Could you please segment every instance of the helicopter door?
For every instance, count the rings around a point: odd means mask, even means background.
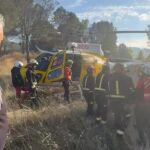
[[[66,59],[66,52],[64,51],[62,51],[53,56],[52,57],[51,61],[46,74],[44,82],[47,83],[49,83],[59,81],[63,79],[64,77],[64,70]]]

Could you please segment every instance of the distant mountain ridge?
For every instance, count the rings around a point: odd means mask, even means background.
[[[134,57],[136,59],[138,56],[140,52],[141,51],[142,51],[145,58],[150,54],[150,49],[146,48],[130,47],[132,51],[133,55],[133,59]]]

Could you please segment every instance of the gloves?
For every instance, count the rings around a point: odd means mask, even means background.
[[[32,88],[36,88],[37,84],[37,82],[33,82],[32,84]]]

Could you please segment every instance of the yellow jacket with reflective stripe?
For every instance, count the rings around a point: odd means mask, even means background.
[[[107,95],[111,98],[119,98],[123,99],[127,98],[130,90],[130,87],[132,80],[130,80],[130,78],[123,74],[115,73],[114,73],[110,75],[109,80],[109,95]]]
[[[82,89],[88,91],[86,90],[93,91],[94,91],[95,85],[95,78],[92,76],[86,75],[83,79],[82,85]]]

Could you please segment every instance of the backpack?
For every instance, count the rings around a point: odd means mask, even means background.
[[[20,68],[16,67],[13,67],[11,71],[12,81],[13,86],[15,87],[19,87],[24,86],[24,82],[20,72]]]

